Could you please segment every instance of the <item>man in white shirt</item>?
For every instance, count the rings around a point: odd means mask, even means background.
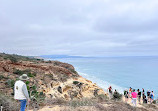
[[[14,99],[19,100],[21,104],[21,106],[20,111],[25,111],[27,101],[28,102],[30,102],[30,100],[28,92],[27,87],[25,83],[29,78],[27,75],[28,74],[24,74],[18,78],[21,80],[16,81],[14,87]]]

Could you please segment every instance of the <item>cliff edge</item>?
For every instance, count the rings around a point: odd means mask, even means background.
[[[13,92],[12,87],[13,89],[13,84],[18,78],[18,77],[24,73],[28,74],[30,78],[29,83],[28,85],[30,90],[34,88],[35,86],[37,91],[42,93],[48,98],[60,98],[68,100],[71,100],[75,98],[82,99],[80,98],[86,97],[91,98],[99,94],[105,94],[103,90],[95,84],[94,84],[90,81],[80,76],[79,75],[75,70],[73,66],[67,63],[63,63],[58,61],[44,61],[43,59],[24,57],[26,56],[12,55],[1,53],[0,53],[0,83],[1,81],[0,91],[8,95],[12,94]]]

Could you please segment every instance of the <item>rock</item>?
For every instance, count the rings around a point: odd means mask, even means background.
[[[72,89],[72,87],[67,85],[63,88],[63,92],[67,92],[68,90]]]
[[[58,88],[58,93],[59,91],[62,95],[62,87],[60,85]]]

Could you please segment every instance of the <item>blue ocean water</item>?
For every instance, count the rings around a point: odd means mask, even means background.
[[[84,77],[92,81],[101,87],[106,91],[107,89],[110,85],[115,89],[122,93],[123,91],[124,90],[129,88],[130,87],[134,88],[135,89],[140,89],[144,88],[146,90],[144,91],[151,90],[149,91],[153,90],[155,94],[155,97],[158,97],[158,57],[107,57],[105,58],[71,58],[55,59],[57,60],[68,63],[72,64],[76,69],[79,74]]]

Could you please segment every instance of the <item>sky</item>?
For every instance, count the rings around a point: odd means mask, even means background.
[[[17,54],[30,56],[49,55],[69,55],[92,56],[158,56],[158,0],[0,0],[0,52],[3,52],[13,54]]]

